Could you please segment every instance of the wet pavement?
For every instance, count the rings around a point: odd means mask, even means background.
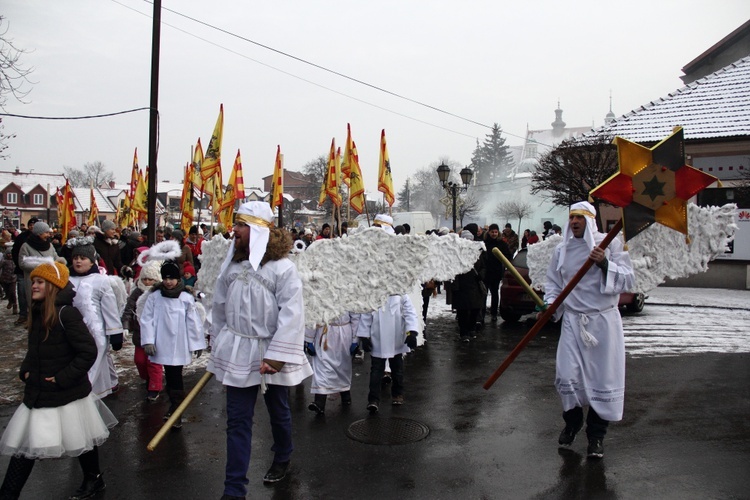
[[[263,486],[262,477],[272,460],[270,428],[263,402],[257,403],[248,498],[288,499],[495,498],[575,499],[580,498],[749,498],[750,492],[750,350],[746,342],[717,342],[726,348],[698,351],[675,349],[674,333],[662,349],[637,350],[639,355],[628,354],[624,421],[610,425],[603,461],[585,458],[586,439],[581,434],[570,450],[558,451],[557,437],[562,426],[560,403],[554,389],[554,361],[558,331],[554,325],[546,326],[488,392],[482,385],[531,326],[527,323],[487,325],[481,335],[469,344],[457,343],[455,321],[446,306],[433,302],[427,325],[427,344],[406,358],[405,405],[391,406],[387,386],[383,392],[380,414],[370,417],[365,410],[369,360],[354,365],[353,406],[341,407],[339,399],[329,399],[324,416],[316,416],[306,408],[311,399],[308,382],[291,390],[295,450],[288,478],[273,486]],[[145,446],[161,426],[168,402],[145,403],[145,392],[131,363],[132,349],[125,348],[116,355],[122,382],[120,392],[104,400],[121,422],[99,452],[108,489],[96,498],[119,499],[219,499],[223,489],[225,411],[222,387],[212,380],[185,414],[183,430],[169,433],[153,453]],[[654,318],[668,319],[709,333],[716,338],[748,338],[747,310],[736,302],[727,307],[688,308],[654,297],[641,314],[623,318],[628,336],[647,330]],[[0,360],[0,425],[4,427],[18,403],[21,387],[16,374],[25,347],[23,329],[11,326],[10,314],[0,310],[0,334],[5,341]],[[80,483],[80,470],[76,460],[64,459],[38,462],[21,498],[66,498]],[[347,436],[350,426],[364,419],[394,420],[394,416],[411,419],[430,429],[425,439],[401,445],[364,444]],[[186,387],[191,387],[203,373],[204,360],[185,372]],[[739,318],[735,323],[725,323],[728,315]],[[748,294],[730,290],[712,294]],[[1,457],[0,467],[4,472],[8,459]],[[688,295],[673,288],[676,297]],[[660,335],[649,341],[658,344]]]

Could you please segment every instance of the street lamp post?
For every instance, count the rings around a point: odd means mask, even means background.
[[[457,199],[459,192],[467,190],[473,176],[473,172],[470,168],[466,167],[461,170],[460,174],[462,185],[448,180],[450,176],[451,170],[448,166],[443,163],[437,168],[437,173],[439,177],[442,187],[451,195],[452,199],[453,231],[457,232]]]

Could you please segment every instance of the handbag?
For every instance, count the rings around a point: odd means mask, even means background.
[[[477,279],[479,287],[481,294],[486,296],[488,292],[488,290],[486,284],[484,283],[475,268],[473,271]]]

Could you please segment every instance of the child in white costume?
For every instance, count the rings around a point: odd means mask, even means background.
[[[345,313],[330,324],[313,329],[307,328],[305,332],[305,350],[311,357],[311,363],[313,370],[313,377],[311,385],[311,393],[315,395],[314,400],[307,408],[318,414],[323,414],[325,409],[327,395],[341,393],[342,405],[351,405],[352,356],[358,351],[357,329],[360,318],[359,314]]]
[[[175,261],[167,261],[161,267],[162,282],[154,287],[148,292],[140,319],[141,344],[150,361],[164,366],[170,407],[164,419],[172,415],[184,398],[184,388],[182,374],[183,366],[192,362],[192,353],[199,357],[206,346],[201,320],[193,296],[186,291],[181,279],[181,268]],[[180,418],[173,424],[173,428],[180,428],[182,423]]]

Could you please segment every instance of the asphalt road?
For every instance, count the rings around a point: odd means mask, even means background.
[[[390,407],[387,391],[383,395],[380,414],[370,418],[365,411],[369,360],[354,366],[353,405],[343,409],[337,400],[329,400],[325,416],[317,417],[306,408],[311,399],[308,382],[291,390],[295,448],[289,477],[274,486],[264,486],[261,479],[272,459],[270,430],[263,402],[257,404],[248,498],[287,499],[379,499],[402,498],[532,499],[625,498],[725,499],[750,497],[750,353],[742,352],[628,356],[625,419],[610,426],[603,461],[585,458],[586,440],[581,435],[568,452],[558,451],[557,436],[562,427],[561,408],[553,386],[557,328],[546,327],[488,392],[481,386],[531,325],[488,325],[482,335],[470,344],[457,343],[455,321],[445,307],[436,306],[427,323],[427,344],[407,357],[405,405]],[[182,431],[170,432],[153,453],[145,447],[161,425],[167,402],[145,403],[145,392],[129,361],[127,347],[117,355],[123,382],[121,392],[104,400],[121,422],[99,452],[108,488],[97,499],[219,499],[223,489],[225,411],[222,387],[213,380],[188,410]],[[0,360],[0,423],[4,427],[16,406],[20,385],[15,374],[23,352],[23,330],[10,326],[5,309],[0,312],[0,333],[6,341]],[[65,499],[78,485],[81,478],[77,460],[63,459],[38,462],[21,498]],[[351,424],[365,425],[401,423],[396,417],[411,419],[429,428],[429,434],[419,441],[397,445],[364,444],[346,436]],[[625,324],[648,324],[648,314],[661,317],[668,313],[689,323],[693,315],[700,315],[701,323],[721,325],[727,309],[697,310],[666,305],[647,307],[639,317],[625,319]],[[200,367],[186,372],[186,386],[192,386],[204,372]],[[6,469],[8,458],[1,457],[0,468]],[[713,333],[731,337],[732,330]]]

